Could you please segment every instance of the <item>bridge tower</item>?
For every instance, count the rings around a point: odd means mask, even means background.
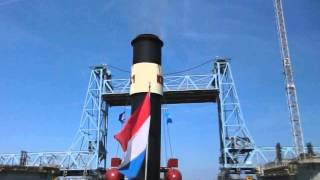
[[[111,75],[108,70],[106,65],[100,65],[91,67],[91,73],[86,96],[84,104],[79,128],[76,135],[75,139],[72,144],[70,148],[70,152],[81,151],[76,158],[74,164],[78,167],[86,167],[90,169],[97,169],[100,167],[106,168],[107,144],[107,129],[108,121],[107,123],[108,110],[109,106],[106,101],[103,100],[102,97],[105,87],[106,80],[110,79]]]
[[[240,104],[231,70],[230,64],[227,59],[217,59],[214,65],[214,72],[217,76],[217,83],[219,91],[219,96],[217,97],[218,113],[219,122],[220,144],[220,159],[219,159],[221,166],[220,177],[227,178],[231,178],[232,175],[251,174],[255,174],[255,166],[251,163],[252,155],[257,149],[254,142],[252,137],[250,135],[245,123]]]

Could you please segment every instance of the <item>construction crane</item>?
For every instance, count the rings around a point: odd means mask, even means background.
[[[286,91],[291,122],[294,141],[294,146],[296,153],[298,156],[304,153],[304,142],[302,130],[301,126],[299,110],[297,97],[296,88],[294,83],[292,67],[290,57],[286,32],[285,23],[282,4],[282,0],[273,0],[274,6],[277,23],[278,35],[280,48],[284,71],[286,87]]]

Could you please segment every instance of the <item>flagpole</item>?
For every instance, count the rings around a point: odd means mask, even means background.
[[[148,163],[148,152],[149,146],[148,148],[149,144],[148,142],[147,144],[146,151],[145,164],[145,180],[147,180],[147,173],[148,167],[147,169]],[[148,136],[148,140],[149,142],[149,138]]]
[[[147,180],[148,163],[148,156],[149,142],[149,138],[150,128],[149,126],[149,131],[147,141],[146,150],[145,165],[145,180]],[[147,95],[150,96],[151,96],[150,93],[151,86],[151,82],[149,82],[149,87],[148,85],[149,91]],[[150,113],[150,122],[151,120],[151,111]],[[151,102],[150,104],[150,112],[151,110]],[[148,99],[151,101],[151,98]]]

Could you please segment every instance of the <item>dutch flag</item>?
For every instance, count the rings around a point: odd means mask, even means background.
[[[119,167],[120,172],[130,179],[135,178],[138,174],[140,170],[145,159],[148,142],[149,131],[150,123],[150,93],[147,93],[142,103],[131,116],[126,123],[123,128],[119,133],[114,136],[119,142],[122,148],[125,153],[124,159]]]

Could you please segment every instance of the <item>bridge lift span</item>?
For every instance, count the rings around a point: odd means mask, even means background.
[[[225,59],[217,59],[214,65],[214,73],[209,75],[177,76],[170,76],[164,77],[164,100],[163,104],[196,103],[201,103],[210,102],[218,104],[219,123],[220,143],[220,149],[221,153],[220,158],[221,169],[228,170],[228,173],[238,173],[245,171],[248,173],[255,173],[255,165],[251,163],[247,163],[252,161],[252,155],[257,155],[257,153],[252,153],[256,149],[257,149],[245,125],[234,83],[229,62]],[[103,95],[103,99],[111,106],[123,106],[128,105],[129,93],[128,94],[130,82],[128,78],[121,80],[110,80],[106,81],[106,85],[107,89]]]
[[[228,174],[255,173],[257,165],[269,162],[274,160],[274,158],[269,159],[264,152],[273,152],[275,148],[269,147],[257,147],[249,133],[244,120],[240,104],[232,74],[230,63],[225,59],[215,59],[213,73],[208,75],[164,76],[164,104],[193,103],[201,103],[208,102],[217,103],[218,107],[218,118],[220,138],[220,158],[221,172]],[[81,171],[85,172],[107,167],[106,163],[107,159],[108,112],[111,106],[124,106],[129,105],[129,95],[130,79],[112,79],[107,65],[101,65],[92,67],[88,88],[84,104],[79,128],[74,141],[68,151],[53,152],[27,153],[26,166],[55,166],[66,172],[71,171]],[[0,154],[0,165],[19,165],[21,154]],[[295,156],[294,148],[290,147],[283,147],[284,158],[289,155]]]

